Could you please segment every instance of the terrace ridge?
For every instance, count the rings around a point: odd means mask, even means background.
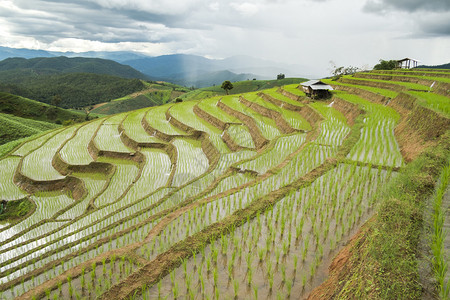
[[[245,114],[233,109],[221,101],[219,101],[217,106],[227,113],[235,117],[240,120],[248,127],[256,148],[258,150],[262,149],[269,141],[264,137],[253,119]]]
[[[282,114],[276,111],[269,109],[258,104],[250,101],[241,95],[239,98],[239,101],[248,107],[259,113],[264,116],[273,120],[276,124],[279,130],[284,134],[288,134],[296,132],[300,132],[300,130],[297,130],[291,127],[291,125],[283,118]]]

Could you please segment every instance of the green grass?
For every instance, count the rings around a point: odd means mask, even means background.
[[[20,218],[24,217],[29,211],[33,209],[34,205],[33,204],[30,200],[26,199],[21,199],[23,200],[12,201],[8,202],[5,210],[0,215],[0,221],[8,220],[9,221],[13,221]]]
[[[420,105],[424,106],[439,112],[443,114],[447,117],[450,117],[450,101],[449,97],[447,97],[433,93],[428,92],[410,91],[408,93],[416,97],[417,100]]]
[[[2,92],[0,92],[0,112],[2,113],[9,114],[24,118],[54,123],[58,121],[61,123],[66,120],[85,121],[85,112],[73,111],[64,109],[33,100],[18,96]]]
[[[37,134],[41,132],[53,129],[60,127],[60,125],[55,124],[51,123],[18,117],[12,115],[4,114],[0,113],[0,145],[19,139]]]

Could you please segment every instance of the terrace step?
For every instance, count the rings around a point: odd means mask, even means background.
[[[223,110],[227,113],[237,118],[243,122],[249,129],[256,148],[258,150],[262,149],[269,141],[265,138],[264,138],[254,120],[250,117],[246,115],[245,114],[233,109],[226,105],[221,101],[219,101],[217,106]]]
[[[259,113],[264,116],[274,120],[279,130],[284,134],[288,134],[296,132],[300,132],[299,131],[292,128],[290,124],[286,122],[283,117],[279,112],[272,110],[266,108],[256,103],[250,101],[245,98],[241,95],[239,98],[239,101],[248,107]]]
[[[281,108],[283,108],[294,111],[300,111],[302,107],[302,106],[293,105],[289,103],[287,103],[281,100],[275,98],[271,96],[266,94],[263,92],[259,92],[257,95],[262,98],[262,99],[280,107]]]

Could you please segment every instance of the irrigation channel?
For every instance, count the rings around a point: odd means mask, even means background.
[[[337,91],[332,99],[311,101],[294,85],[253,93],[225,96],[142,109],[52,131],[25,142],[0,160],[0,199],[10,201],[30,201],[34,208],[26,217],[17,221],[0,225],[0,299],[158,299],[240,298],[282,299],[304,297],[325,279],[330,261],[347,242],[374,213],[380,192],[405,164],[394,131],[402,116],[392,107],[344,90]]]

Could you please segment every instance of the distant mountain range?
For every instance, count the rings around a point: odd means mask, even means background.
[[[203,87],[221,84],[224,80],[237,81],[249,79],[275,79],[278,73],[282,73],[289,77],[299,76],[302,77],[310,77],[303,74],[299,74],[299,70],[306,69],[298,66],[283,64],[278,63],[246,56],[236,56],[224,59],[209,59],[204,57],[192,55],[179,54],[151,57],[140,53],[123,51],[119,52],[96,52],[96,51],[77,53],[73,52],[53,52],[40,50],[22,49],[17,49],[5,47],[0,47],[0,60],[13,57],[31,58],[42,57],[56,57],[60,56],[73,57],[100,58],[114,61],[132,67],[143,74],[150,79],[171,82],[177,84],[186,86]],[[95,69],[101,67],[95,65]]]
[[[70,58],[62,56],[58,57],[40,57],[27,59],[18,57],[5,59],[0,61],[0,79],[6,81],[12,76],[7,72],[3,79],[2,78],[1,74],[6,71],[22,72],[25,76],[31,73],[42,75],[64,74],[71,73],[88,73],[110,75],[129,79],[133,78],[142,79],[147,79],[149,77],[129,66],[121,64],[111,60],[100,59],[96,58],[88,58],[78,57]]]
[[[425,65],[421,65],[416,68],[426,68],[443,69],[450,69],[450,63],[446,63],[448,64],[437,65],[429,66]]]

